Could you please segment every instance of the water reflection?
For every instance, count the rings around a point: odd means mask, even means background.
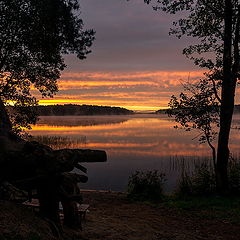
[[[62,117],[56,116],[41,116],[38,122],[38,125],[57,126],[65,126],[69,127],[74,126],[86,126],[103,125],[107,125],[116,124],[124,122],[128,120],[128,117],[122,116],[113,116],[115,117],[107,116],[103,116],[99,117],[93,116],[66,116]]]
[[[104,150],[108,153],[108,163],[100,163],[88,164],[90,182],[84,188],[123,190],[127,184],[128,176],[136,170],[150,170],[157,169],[167,173],[168,181],[167,189],[172,189],[177,177],[177,170],[172,168],[174,159],[176,167],[176,161],[183,158],[191,164],[193,163],[193,159],[200,159],[210,157],[210,152],[208,146],[203,144],[199,144],[197,140],[192,140],[198,133],[187,132],[174,129],[175,122],[164,115],[133,115],[129,116],[100,116],[42,117],[38,125],[34,126],[30,133],[34,136],[44,136],[65,138],[65,143],[51,145],[56,148],[86,148]],[[231,137],[231,148],[233,152],[239,152],[239,130],[232,130]],[[234,124],[238,124],[240,118],[235,116],[234,120]],[[84,139],[84,141],[78,141],[78,139]]]

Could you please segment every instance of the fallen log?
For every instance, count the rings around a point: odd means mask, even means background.
[[[80,165],[80,163],[87,162],[103,162],[107,161],[107,156],[105,151],[85,149],[68,149],[54,150],[47,146],[34,142],[29,142],[17,139],[16,141],[5,136],[1,136],[0,141],[0,145],[2,148],[0,151],[0,184],[6,181],[20,189],[28,192],[30,199],[32,194],[32,190],[36,189],[40,205],[40,214],[44,217],[56,223],[57,225],[60,224],[59,211],[59,201],[61,201],[63,206],[63,211],[65,215],[64,223],[70,227],[81,226],[76,209],[76,204],[81,202],[82,200],[78,183],[87,181],[87,176],[70,173],[75,167],[84,173],[88,172],[86,168]]]
[[[8,196],[5,191],[1,196],[1,189],[5,190],[8,189],[12,192],[11,198],[22,190],[27,190],[29,199],[32,195],[32,190],[36,189],[40,205],[40,213],[43,217],[52,221],[57,225],[60,223],[59,212],[59,201],[62,201],[64,216],[64,223],[70,227],[81,226],[78,215],[77,208],[77,202],[81,202],[81,197],[78,182],[87,182],[87,177],[82,175],[69,173],[76,168],[86,173],[87,169],[79,164],[83,162],[104,162],[108,159],[104,151],[95,150],[69,149],[54,150],[47,146],[34,142],[29,142],[24,140],[12,132],[12,125],[1,97],[0,98],[0,197]]]
[[[70,149],[54,150],[47,146],[40,144],[36,142],[23,142],[16,144],[19,147],[11,147],[11,151],[2,151],[0,154],[0,181],[14,181],[45,175],[59,174],[65,172],[71,172],[75,168],[76,168],[86,173],[87,169],[79,164],[85,162],[103,162],[107,161],[107,156],[105,151],[84,149]]]

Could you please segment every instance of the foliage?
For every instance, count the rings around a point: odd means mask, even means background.
[[[223,58],[225,22],[224,16],[225,12],[225,0],[200,0],[196,1],[190,0],[181,1],[175,0],[143,0],[148,4],[154,1],[154,10],[161,10],[170,14],[175,14],[178,12],[184,12],[184,18],[181,18],[177,21],[173,22],[174,28],[171,29],[170,34],[175,34],[179,39],[183,36],[193,37],[198,39],[197,43],[187,47],[183,50],[183,54],[194,61],[195,64],[201,67],[211,70],[210,76],[216,80],[223,80]],[[239,0],[231,0],[232,7],[233,21],[232,35],[235,35],[234,29],[237,31],[239,18]],[[240,43],[240,39],[236,39],[239,43]],[[238,71],[238,79],[239,77],[239,69]]]
[[[34,124],[37,122],[38,118],[38,114],[34,108],[32,108],[25,103],[25,105],[21,105],[15,104],[17,105],[13,106],[7,108],[11,123],[12,123],[12,129],[16,134],[21,135],[28,134],[23,130],[27,129],[31,129],[31,125],[29,124]]]
[[[207,163],[203,163],[200,165],[195,167],[194,171],[190,174],[183,170],[181,177],[178,184],[176,194],[179,196],[207,196],[216,192],[216,184],[214,171]]]
[[[183,50],[183,54],[194,61],[195,65],[208,69],[208,73],[205,74],[209,82],[212,82],[212,91],[213,95],[220,104],[220,113],[217,155],[217,158],[215,162],[216,154],[215,147],[211,144],[212,136],[211,132],[207,131],[204,138],[199,138],[207,141],[212,150],[214,165],[217,177],[217,186],[218,192],[224,193],[228,191],[228,172],[227,174],[229,159],[229,139],[235,100],[236,86],[240,79],[240,7],[239,0],[187,0],[183,1],[171,0],[144,0],[145,3],[155,2],[156,6],[153,8],[156,10],[160,9],[168,13],[173,14],[180,12],[184,12],[185,18],[181,18],[177,21],[173,23],[175,27],[170,33],[175,35],[179,38],[185,36],[197,38],[197,43],[189,46]],[[196,101],[191,97],[187,98],[185,94],[180,94],[180,101],[173,97],[172,102],[179,105],[183,104],[183,110],[186,101]],[[190,121],[193,115],[193,124],[196,124],[195,111],[190,111]],[[221,97],[218,94],[218,86],[220,87]],[[205,92],[203,90],[200,95],[205,96]],[[200,120],[205,123],[205,116]],[[179,121],[184,122],[185,116]],[[209,123],[207,128],[211,130]],[[210,117],[212,112],[210,107]],[[203,128],[204,133],[206,128]],[[196,108],[199,106],[197,103]]]
[[[192,84],[188,83],[184,85],[184,89],[189,94],[181,93],[178,98],[172,95],[169,105],[171,109],[169,112],[170,115],[174,115],[177,122],[187,130],[196,129],[200,130],[199,140],[201,143],[206,142],[213,147],[210,143],[214,140],[216,133],[211,126],[219,122],[219,100],[218,91],[221,86],[221,81],[223,78],[222,66],[223,68],[223,52],[224,12],[224,5],[222,0],[214,1],[213,0],[209,1],[204,0],[198,1],[186,0],[188,1],[165,0],[157,1],[155,9],[160,9],[170,14],[174,14],[180,11],[184,11],[186,16],[173,23],[175,28],[170,30],[170,34],[173,34],[180,38],[185,35],[191,37],[197,37],[199,41],[195,44],[187,47],[183,50],[183,54],[194,61],[195,64],[201,67],[209,69],[209,73],[205,73],[205,78],[196,83]],[[146,0],[147,3],[154,2]],[[238,5],[236,1],[234,5]]]
[[[176,190],[176,195],[181,197],[190,196],[192,195],[192,180],[189,174],[188,174],[184,171],[183,171],[179,180]]]
[[[32,95],[32,90],[37,90],[41,93],[43,97],[51,97],[58,91],[57,80],[60,76],[60,72],[66,67],[62,54],[76,54],[79,59],[84,59],[90,51],[89,49],[94,38],[94,30],[83,30],[83,23],[78,13],[79,5],[77,0],[44,0],[40,1],[34,0],[2,0],[0,3],[0,97],[1,101],[14,103],[14,105],[18,107],[17,111],[23,110],[22,106],[33,106],[37,104],[36,100]],[[23,119],[12,114],[13,123],[18,124],[23,122],[23,126],[31,119],[25,111]]]
[[[215,67],[222,67],[222,51],[223,47],[224,17],[224,0],[202,0],[198,1],[188,0],[184,1],[172,0],[158,0],[154,1],[149,0],[145,0],[146,3],[155,2],[154,10],[160,9],[166,12],[171,14],[175,14],[178,12],[184,12],[184,18],[181,18],[173,23],[174,27],[170,33],[176,35],[179,39],[184,35],[198,38],[198,43],[190,46],[184,49],[183,52],[186,56],[194,60],[195,64],[209,69],[213,69]],[[207,59],[197,56],[206,53],[214,53],[215,59],[213,55],[208,55]],[[238,4],[237,0],[234,0],[235,8]],[[234,13],[237,14],[237,9]]]
[[[209,85],[209,81],[206,79],[204,79],[199,82],[194,84],[190,84],[184,85],[184,89],[188,91],[191,94],[181,93],[179,99],[175,96],[172,96],[169,105],[170,109],[167,111],[170,116],[174,115],[177,122],[184,128],[188,131],[195,129],[200,130],[201,134],[199,141],[202,143],[208,141],[212,142],[216,134],[216,133],[212,127],[213,124],[218,125],[219,117],[219,104],[216,100],[213,89]]]
[[[215,148],[212,143],[216,136],[217,135],[216,128],[219,124],[219,103],[215,93],[216,89],[211,86],[208,79],[201,79],[200,81],[194,84],[187,83],[184,87],[185,90],[188,91],[188,94],[184,93],[180,94],[179,98],[173,95],[170,100],[169,105],[170,109],[166,110],[169,116],[175,116],[175,121],[180,124],[181,127],[187,131],[195,130],[199,130],[198,138],[200,143],[207,143],[211,147],[214,166],[216,165],[216,155]],[[176,125],[175,128],[179,128]]]
[[[187,196],[183,198],[175,197],[176,196],[166,198],[164,202],[166,207],[174,208],[183,211],[187,211],[191,213],[191,216],[195,216],[206,219],[213,220],[213,219],[227,221],[225,222],[240,223],[240,201],[239,197],[222,197],[215,195],[205,197],[195,196]]]
[[[166,180],[165,178],[165,174],[159,172],[155,170],[156,171],[148,171],[146,172],[138,171],[131,175],[129,179],[127,192],[130,199],[142,201],[158,201],[162,198],[163,194],[163,186]]]
[[[230,160],[228,168],[229,182],[229,190],[231,194],[240,196],[240,160],[238,159],[231,159],[231,162]]]
[[[87,105],[86,105],[64,104],[66,105],[59,105],[39,106],[33,107],[38,113],[41,116],[46,116],[53,115],[57,116],[72,115],[122,115],[133,114],[134,112],[125,108],[117,107],[106,106],[88,105]]]
[[[205,162],[199,165],[195,165],[193,172],[190,173],[185,170],[187,169],[182,169],[182,173],[180,178],[178,184],[176,191],[177,196],[183,197],[196,196],[208,196],[216,193],[216,177],[214,169],[207,163]],[[240,196],[240,159],[232,158],[229,163],[228,167],[229,183],[229,194],[233,196]]]

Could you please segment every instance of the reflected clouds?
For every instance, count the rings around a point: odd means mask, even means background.
[[[104,149],[111,155],[132,154],[140,157],[143,155],[159,157],[184,156],[192,156],[197,157],[209,156],[210,152],[208,146],[204,144],[199,144],[197,140],[192,140],[195,135],[191,132],[187,132],[179,129],[177,130],[172,127],[177,124],[165,115],[135,115],[133,116],[89,116],[59,117],[42,117],[38,125],[34,126],[30,133],[33,135],[48,135],[67,136],[71,138],[77,138],[79,135],[86,136],[87,139],[85,147],[95,149]],[[236,151],[238,150],[238,146],[237,142],[239,139],[237,132],[233,130],[232,133],[232,148]],[[73,148],[82,148],[81,144],[74,144]]]
[[[76,148],[99,149],[106,150],[108,157],[108,161],[104,163],[85,164],[88,169],[89,182],[81,187],[93,189],[100,189],[122,191],[126,189],[128,178],[130,174],[137,170],[151,170],[155,169],[165,172],[168,180],[166,187],[169,192],[174,189],[181,166],[181,159],[184,158],[190,168],[195,163],[196,159],[200,159],[210,156],[210,151],[206,144],[198,144],[197,140],[191,140],[198,134],[174,129],[175,122],[165,115],[140,115],[120,116],[75,116],[53,117],[42,117],[38,125],[34,126],[30,133],[34,136],[49,136],[50,139],[57,137],[61,143],[54,147],[59,148]],[[231,141],[231,149],[236,155],[239,151],[239,130],[232,130]],[[240,115],[236,115],[234,121],[239,123]]]

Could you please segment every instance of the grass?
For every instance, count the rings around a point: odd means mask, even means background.
[[[194,171],[191,173],[184,172],[179,179],[179,184],[176,192],[170,196],[163,193],[163,186],[165,181],[164,174],[152,171],[146,172],[138,172],[132,175],[129,179],[128,197],[133,201],[141,201],[145,204],[151,205],[153,207],[161,207],[172,208],[185,215],[189,215],[189,217],[195,217],[203,219],[213,220],[240,224],[240,161],[239,160],[231,161],[229,168],[229,176],[230,186],[228,195],[222,196],[217,195],[214,172],[213,168],[206,164],[196,165]]]
[[[194,215],[201,218],[212,219],[229,222],[234,223],[240,223],[240,197],[222,197],[218,196],[196,197],[190,197],[180,198],[173,196],[169,196],[164,198],[164,205],[169,208],[173,208],[177,209],[181,211],[188,212],[192,215]]]
[[[24,237],[18,233],[13,231],[11,234],[12,235],[6,236],[4,236],[0,235],[0,240],[42,240],[41,236],[40,235],[40,234],[34,232],[30,232],[27,236]]]
[[[42,144],[47,145],[52,148],[54,149],[73,148],[79,148],[79,146],[81,146],[85,147],[87,143],[87,141],[86,136],[80,136],[76,138],[73,138],[65,136],[52,136],[44,135],[40,135],[38,136],[25,136],[26,140],[31,141],[36,141]]]

